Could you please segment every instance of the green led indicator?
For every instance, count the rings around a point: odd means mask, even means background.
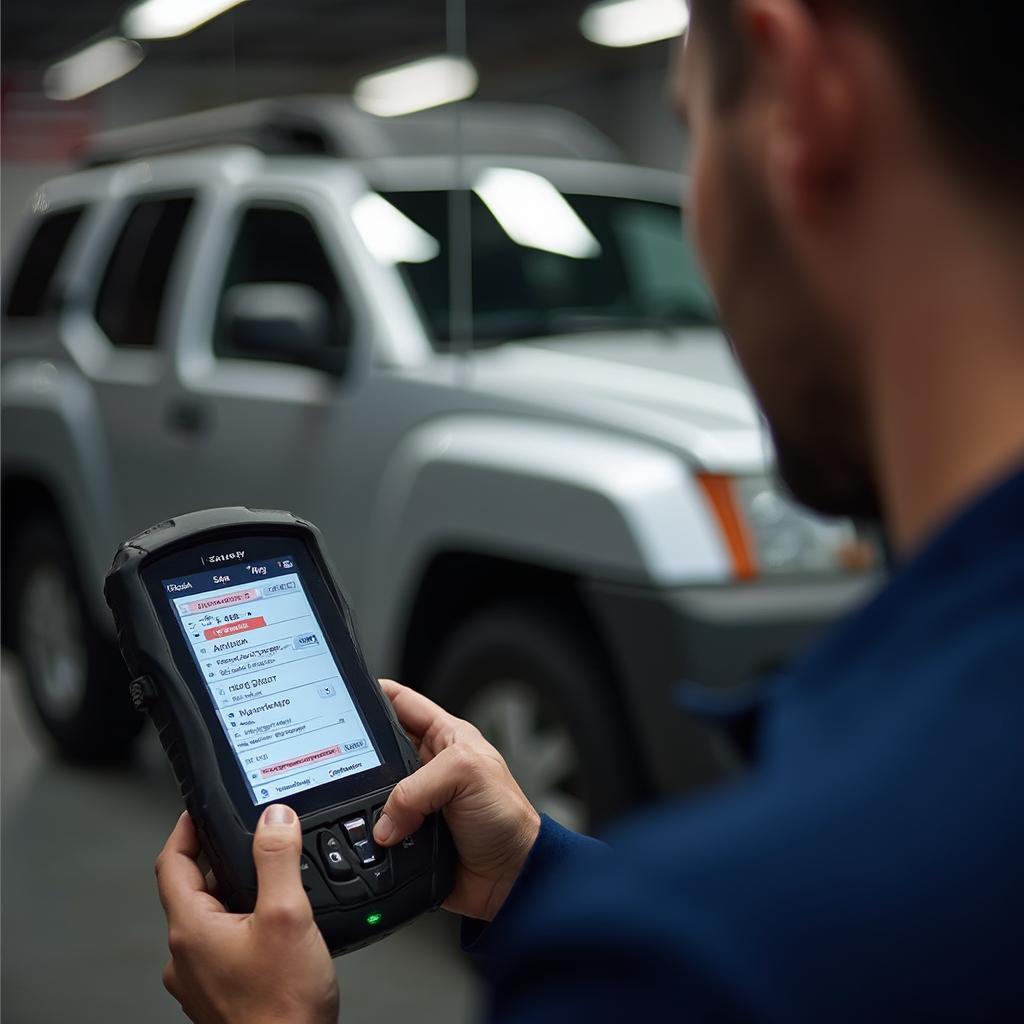
[[[373,926],[377,925],[382,920],[382,914],[379,912],[373,912],[368,914],[365,920],[368,925]]]

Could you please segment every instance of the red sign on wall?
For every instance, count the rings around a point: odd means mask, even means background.
[[[48,99],[42,92],[40,76],[27,73],[4,74],[0,82],[0,144],[4,161],[39,162],[60,162],[73,160],[98,125],[94,99],[90,96],[67,102]]]

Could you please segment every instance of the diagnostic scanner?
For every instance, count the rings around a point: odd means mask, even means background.
[[[103,590],[115,622],[120,648],[130,673],[131,700],[153,720],[227,907],[236,912],[252,911],[257,894],[252,850],[254,829],[266,804],[283,802],[296,810],[303,833],[301,875],[318,925],[333,956],[364,946],[441,904],[454,883],[455,850],[441,814],[430,815],[418,831],[390,850],[376,845],[372,837],[373,824],[394,785],[420,767],[416,751],[367,665],[354,633],[350,612],[325,555],[317,528],[287,512],[225,507],[191,513],[158,524],[120,545]]]

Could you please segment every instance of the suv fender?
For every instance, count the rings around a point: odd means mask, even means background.
[[[23,477],[35,481],[50,494],[74,552],[90,611],[96,626],[113,633],[102,602],[102,579],[117,539],[116,490],[94,395],[87,381],[67,364],[33,360],[19,360],[5,365],[2,383],[2,439],[4,478]]]
[[[731,571],[729,557],[712,515],[687,464],[677,455],[650,444],[562,424],[473,415],[438,418],[416,429],[397,448],[381,481],[366,564],[373,567],[374,577],[365,581],[369,623],[377,633],[366,638],[372,651],[389,656],[380,663],[388,666],[401,649],[405,614],[416,596],[408,592],[411,581],[420,579],[432,556],[442,550],[483,550],[590,579],[596,578],[662,587],[726,581]]]

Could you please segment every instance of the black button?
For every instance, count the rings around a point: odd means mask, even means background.
[[[366,873],[366,878],[374,894],[378,896],[382,895],[389,891],[394,885],[393,873],[389,861],[369,869]]]
[[[370,892],[366,885],[358,879],[334,885],[333,891],[337,898],[338,902],[345,906],[352,906],[367,901],[370,897]]]
[[[327,832],[323,832],[320,837],[321,847],[326,850],[336,850],[340,852],[343,848],[341,842],[333,833]]]
[[[353,877],[353,869],[346,856],[341,840],[330,832],[324,831],[319,834],[318,842],[320,857],[328,877],[333,881],[347,881]]]
[[[147,675],[142,675],[131,682],[129,688],[130,697],[136,711],[141,712],[152,705],[160,698],[153,679]]]
[[[403,883],[412,877],[431,868],[431,836],[422,834],[424,830],[408,837],[391,849],[391,856],[397,880]]]
[[[366,840],[368,837],[366,823],[365,819],[360,816],[344,822],[342,827],[348,840],[353,846],[357,843]]]
[[[323,909],[337,906],[337,901],[311,859],[303,853],[300,859],[300,871],[304,888],[314,909]]]

